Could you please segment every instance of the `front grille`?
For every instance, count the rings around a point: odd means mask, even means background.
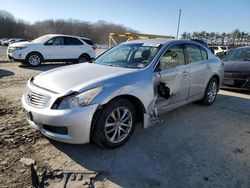
[[[227,78],[233,78],[246,79],[250,78],[250,72],[225,72],[224,77]]]
[[[42,108],[46,106],[50,99],[50,96],[45,95],[37,92],[32,91],[29,89],[26,90],[25,98],[26,102],[33,106],[40,108]]]

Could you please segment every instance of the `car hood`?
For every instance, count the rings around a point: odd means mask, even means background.
[[[246,72],[250,72],[250,61],[223,61],[224,65],[224,69],[227,73],[228,70],[229,72],[232,71]]]
[[[32,44],[32,43],[28,41],[23,41],[25,42],[20,42],[14,43],[8,46],[11,47],[24,47],[29,45]]]
[[[116,77],[133,72],[139,71],[137,69],[133,69],[117,67],[108,66],[96,64],[88,63],[81,63],[83,64],[70,65],[66,67],[57,68],[40,74],[34,78],[33,83],[41,87],[58,93],[67,93],[71,91],[79,91],[83,88],[95,83],[96,83],[112,78]]]

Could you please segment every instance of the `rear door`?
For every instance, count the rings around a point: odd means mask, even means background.
[[[67,54],[66,59],[77,59],[79,58],[81,54],[82,54],[87,50],[84,50],[84,46],[83,42],[78,39],[74,37],[64,37],[64,43],[65,53]]]
[[[189,96],[190,100],[197,98],[201,98],[204,94],[205,89],[207,84],[207,80],[209,72],[208,57],[207,52],[204,48],[194,44],[186,44],[187,62],[190,68],[190,89]]]
[[[188,96],[189,92],[189,88],[190,76],[189,66],[185,64],[184,47],[184,45],[179,44],[181,45],[174,45],[168,48],[163,54],[160,58],[157,67],[159,78],[158,77],[159,82],[164,83],[166,87],[170,88],[170,95],[168,99],[164,98],[160,96],[156,99],[156,105],[158,109],[159,110],[163,110],[186,103]]]

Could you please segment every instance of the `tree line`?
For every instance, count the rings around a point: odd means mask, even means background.
[[[226,33],[225,32],[221,33],[215,32],[209,32],[203,31],[199,32],[195,32],[189,33],[191,32],[186,32],[182,33],[181,38],[186,39],[201,39],[207,41],[209,44],[214,45],[212,44],[229,45],[235,46],[240,45],[238,46],[248,44],[250,41],[250,33],[245,32],[238,29],[235,29],[234,31]]]
[[[33,39],[38,37],[42,35],[56,33],[72,35],[81,36],[86,37],[92,39],[94,43],[103,44],[107,44],[108,42],[109,33],[113,32],[116,33],[122,33],[131,32],[135,33],[138,32],[126,26],[106,22],[104,21],[99,21],[95,23],[92,23],[84,21],[70,19],[66,20],[59,19],[54,21],[53,19],[42,21],[38,21],[32,24],[26,21],[20,19],[16,19],[12,14],[4,10],[0,10],[0,38],[10,38],[17,37],[29,39]]]

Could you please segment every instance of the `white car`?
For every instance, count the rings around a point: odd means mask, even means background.
[[[223,53],[227,53],[229,49],[228,46],[221,46],[221,49],[225,52]]]
[[[224,50],[219,46],[209,46],[210,50],[211,48],[213,52],[214,50],[214,55],[216,56],[217,55],[224,54]]]
[[[45,35],[38,38],[30,42],[22,42],[16,43],[9,45],[7,50],[7,54],[9,58],[32,66],[37,66],[44,62],[84,62],[89,61],[95,57],[95,51],[93,46],[83,40],[91,40],[86,38],[75,36],[64,35],[54,34],[48,34],[50,35]]]

